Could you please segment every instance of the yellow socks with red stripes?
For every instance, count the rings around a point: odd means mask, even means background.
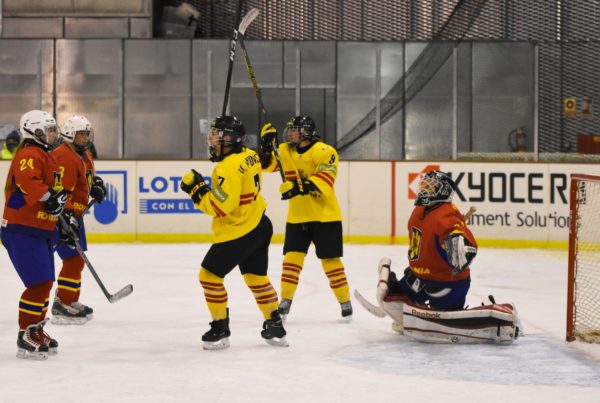
[[[70,258],[63,260],[63,265],[57,280],[57,295],[60,301],[64,304],[69,305],[78,300],[81,284],[81,273],[84,267],[85,263],[82,257],[78,254]]]
[[[281,298],[284,299],[292,300],[299,282],[300,272],[301,272],[306,254],[299,252],[287,252],[284,257],[282,274],[281,279]]]
[[[19,325],[20,329],[25,329],[30,325],[38,323],[45,318],[49,303],[49,295],[53,285],[53,281],[49,281],[51,280],[29,287],[23,292],[19,301]]]
[[[330,287],[334,293],[339,303],[349,302],[350,298],[349,288],[343,264],[340,258],[332,258],[330,259],[323,259],[321,260],[323,268],[329,280]]]
[[[219,320],[227,318],[227,305],[228,297],[227,292],[224,286],[224,279],[213,274],[204,268],[201,268],[199,274],[199,279],[204,292],[206,302],[211,315],[214,320]]]
[[[278,297],[276,291],[271,284],[267,275],[257,275],[248,273],[243,275],[245,282],[252,292],[260,310],[263,314],[265,320],[271,319],[271,313],[277,310],[278,304]]]

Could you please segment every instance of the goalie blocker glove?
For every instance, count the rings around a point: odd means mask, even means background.
[[[199,204],[201,200],[204,195],[210,191],[210,189],[204,180],[201,174],[193,169],[189,173],[185,174],[181,181],[180,186],[181,190],[187,193],[192,199],[195,204]]]
[[[462,234],[452,234],[444,239],[444,244],[448,262],[452,268],[452,274],[456,276],[461,273],[466,269],[477,254],[477,248],[472,245]]]

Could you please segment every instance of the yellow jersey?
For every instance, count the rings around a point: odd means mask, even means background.
[[[263,215],[266,208],[266,203],[260,192],[262,180],[260,158],[256,152],[245,147],[242,152],[230,154],[218,162],[212,174],[212,190],[206,194],[196,206],[202,211],[213,217],[212,228],[215,238],[215,243],[219,243],[237,239],[248,233],[256,227]]]
[[[310,180],[318,189],[306,195],[299,195],[290,199],[287,219],[287,223],[324,222],[333,222],[342,220],[339,204],[335,193],[334,184],[337,176],[339,161],[338,153],[334,148],[323,142],[317,141],[309,146],[298,149],[286,143],[279,144],[279,150],[286,181],[296,181],[297,172],[302,179]],[[274,172],[278,169],[276,160],[272,159],[271,164],[264,169],[269,172]]]

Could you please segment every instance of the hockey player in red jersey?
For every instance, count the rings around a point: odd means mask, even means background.
[[[51,115],[43,111],[34,110],[24,114],[19,122],[23,143],[18,147],[9,169],[5,187],[5,205],[1,228],[1,239],[17,272],[26,288],[19,301],[19,329],[17,343],[17,357],[22,358],[44,359],[57,352],[58,342],[50,337],[44,330],[50,292],[55,278],[51,240],[59,216],[62,212],[66,203],[67,195],[61,184],[58,164],[48,151],[58,135],[56,121]]]
[[[398,332],[422,341],[438,343],[477,343],[481,342],[510,343],[519,336],[520,325],[514,304],[498,304],[490,297],[492,304],[465,310],[466,297],[470,287],[470,265],[477,253],[477,242],[465,222],[465,218],[451,201],[457,186],[448,174],[440,171],[433,171],[423,175],[414,208],[408,222],[409,247],[408,254],[409,265],[399,280],[391,269],[391,260],[383,257],[379,264],[379,282],[377,288],[377,298],[381,307],[368,307],[375,315],[380,308],[384,311],[379,316],[389,315],[394,321],[393,329]]]
[[[392,272],[388,286],[391,293],[407,293],[413,301],[423,304],[428,303],[429,307],[438,310],[452,310],[463,309],[470,284],[470,272],[469,265],[477,253],[477,244],[473,235],[465,223],[463,216],[451,201],[456,186],[448,174],[438,171],[431,171],[422,178],[414,209],[408,221],[409,248],[408,255],[409,265],[401,279],[396,280]]]
[[[71,230],[65,228],[59,223],[57,232],[55,236],[56,250],[63,262],[57,281],[57,292],[52,308],[52,324],[83,324],[92,319],[93,309],[79,302],[81,283],[81,273],[86,263],[75,248],[75,241],[79,242],[83,250],[87,250],[86,236],[82,215],[86,209],[90,195],[98,204],[103,201],[106,191],[102,179],[95,175],[94,165],[88,150],[88,146],[93,130],[88,119],[80,115],[75,115],[65,120],[62,126],[60,135],[62,143],[51,153],[59,165],[62,178],[62,184],[69,194],[67,204],[62,215]],[[76,239],[71,235],[76,234]]]

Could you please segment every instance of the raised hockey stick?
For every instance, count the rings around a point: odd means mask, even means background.
[[[120,290],[114,294],[110,294],[99,277],[85,253],[81,247],[79,242],[76,240],[74,241],[76,250],[85,262],[94,278],[104,294],[110,303],[113,303],[129,295],[133,292],[133,286],[130,284],[127,285]],[[61,215],[59,218],[61,225],[68,230],[73,238],[76,239],[76,235],[72,229],[67,223],[65,219]]]
[[[262,97],[262,93],[255,76],[244,41],[244,32],[240,31],[239,41],[242,51],[247,72],[248,72],[259,106],[265,122],[271,122],[267,115],[266,109]],[[277,136],[275,136],[272,142],[273,150],[282,182],[286,182],[285,175],[281,162],[281,158]],[[296,169],[295,169],[299,183],[300,188],[302,191],[302,184]],[[256,10],[258,16],[258,9],[252,9]]]
[[[383,309],[379,306],[375,305],[370,302],[356,289],[354,291],[354,296],[360,304],[364,308],[370,313],[377,317],[382,318],[387,315]]]
[[[238,0],[238,6],[236,12],[235,28],[234,28],[229,50],[229,63],[223,102],[222,112],[222,116],[226,115],[229,96],[236,49],[238,37],[238,32],[245,32],[246,29],[258,14],[258,9],[252,8],[240,22],[243,0]],[[256,12],[252,11],[256,9]]]
[[[477,208],[475,206],[471,206],[467,212],[463,215],[465,221],[469,219],[472,215],[472,214],[476,212]]]

